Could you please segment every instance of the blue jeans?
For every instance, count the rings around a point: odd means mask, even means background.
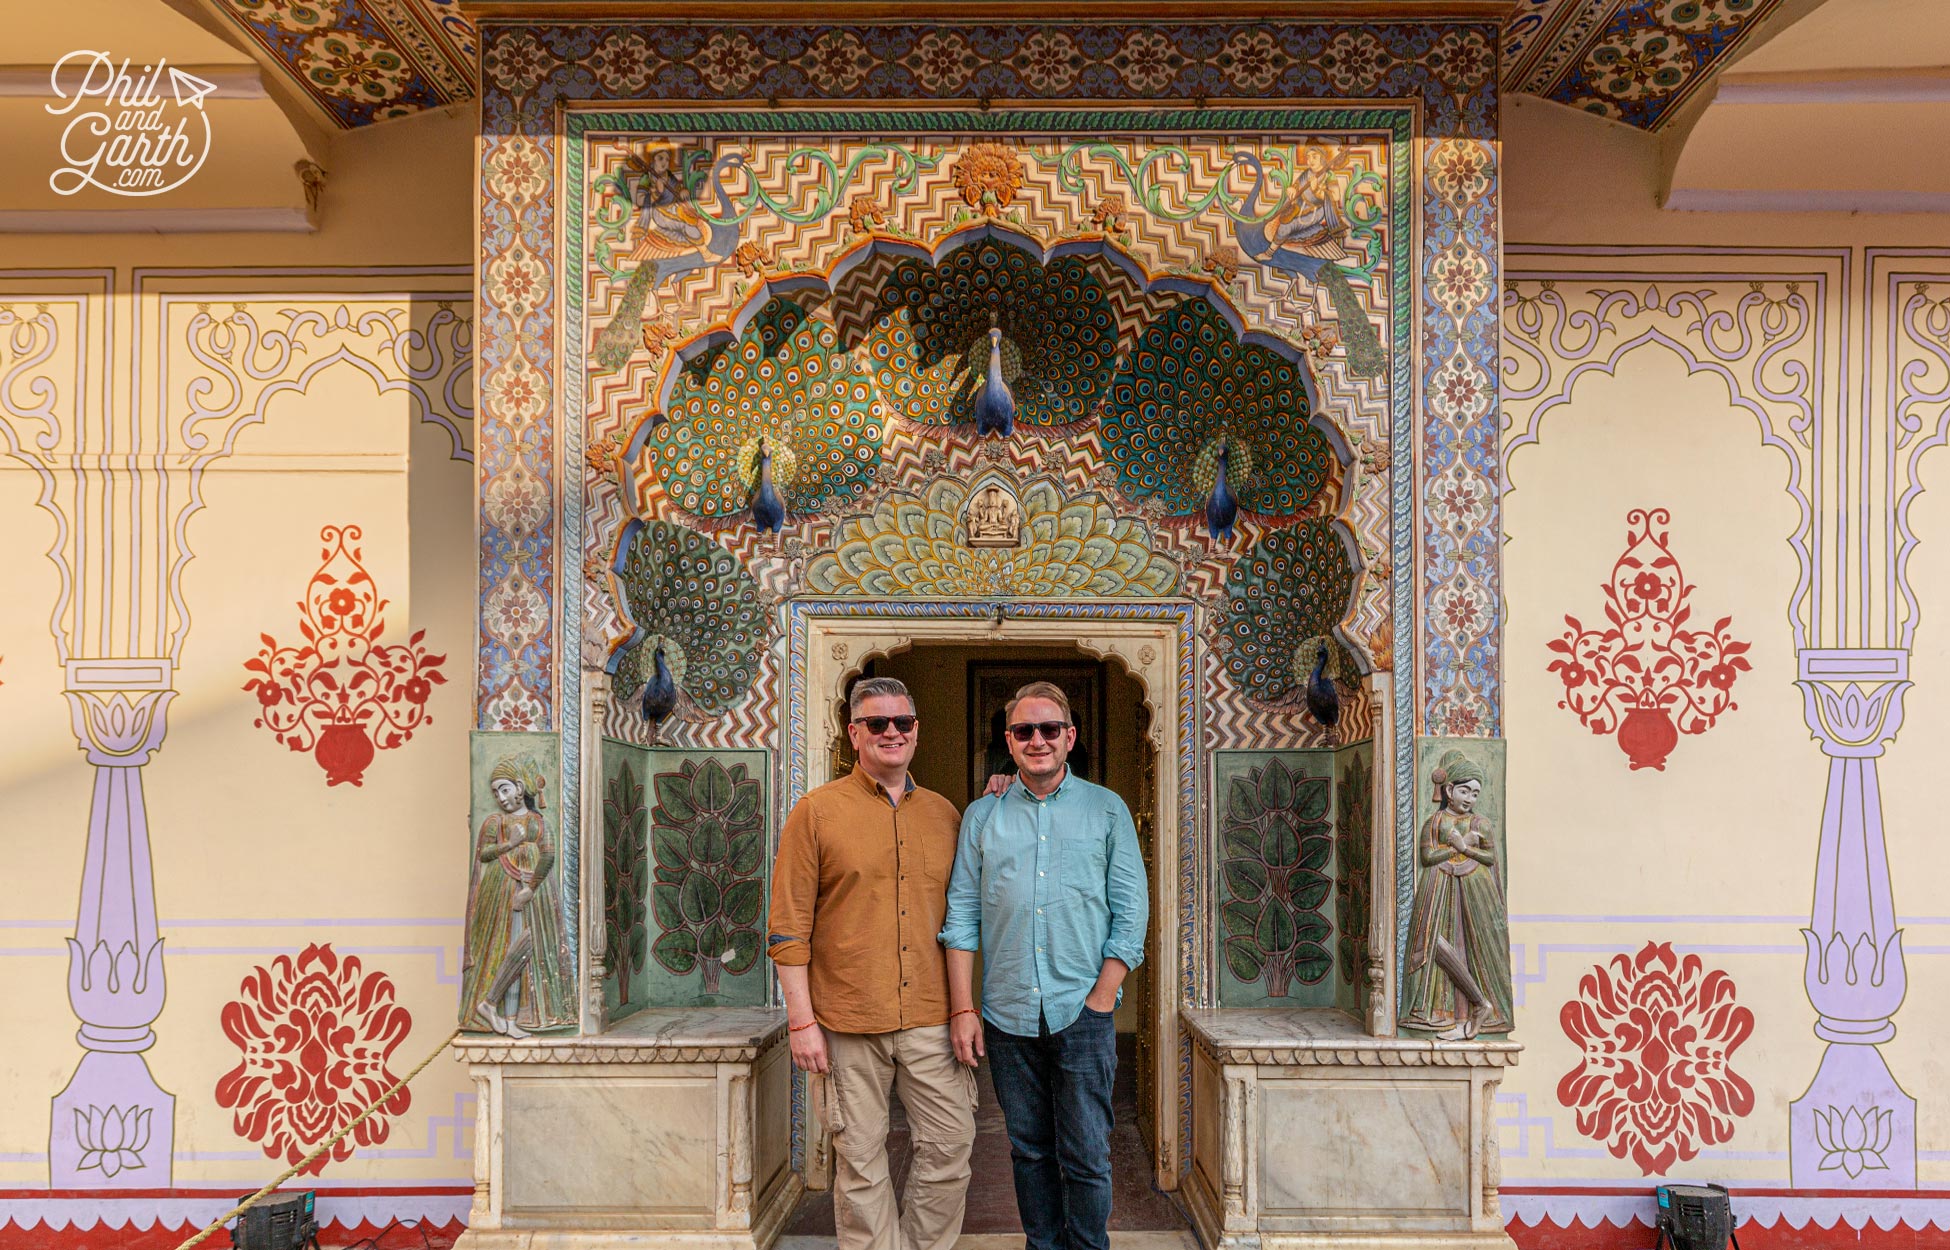
[[[1014,1036],[984,1020],[985,1044],[993,1083],[1009,1137],[1019,1216],[1026,1235],[1026,1250],[1108,1250],[1108,1225],[1112,1204],[1110,1133],[1113,1122],[1111,1100],[1116,1067],[1114,1015],[1085,1008],[1070,1026],[1052,1035],[1044,1022],[1035,1037]]]

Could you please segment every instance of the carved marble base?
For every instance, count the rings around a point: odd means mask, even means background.
[[[1353,1018],[1331,1010],[1187,1010],[1181,1015],[1194,1044],[1192,1083],[1192,1164],[1183,1193],[1202,1240],[1211,1250],[1355,1250],[1507,1249],[1512,1246],[1498,1209],[1499,1157],[1492,1105],[1502,1069],[1516,1062],[1521,1046],[1503,1041],[1442,1042],[1368,1036]]]
[[[473,1034],[455,1045],[476,1084],[475,1201],[457,1250],[605,1250],[656,1245],[695,1250],[768,1250],[798,1198],[801,1183],[789,1169],[788,1140],[776,1127],[789,1121],[790,1064],[782,1011],[748,1010],[645,1010],[598,1035],[514,1040]]]

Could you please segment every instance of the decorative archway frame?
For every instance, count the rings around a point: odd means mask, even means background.
[[[1160,1139],[1154,1144],[1158,1184],[1175,1188],[1190,1143],[1191,1051],[1180,1035],[1179,1006],[1208,1003],[1212,981],[1212,867],[1200,836],[1199,702],[1196,682],[1201,649],[1191,604],[1165,601],[1016,601],[1003,606],[977,602],[808,598],[787,603],[788,691],[780,735],[786,805],[826,781],[832,746],[841,730],[832,696],[871,657],[904,651],[918,643],[1063,644],[1118,663],[1141,684],[1151,715],[1147,746],[1157,754],[1156,864],[1174,866],[1177,881],[1152,881],[1153,925],[1175,936],[1175,958],[1159,958],[1151,1004],[1155,1085],[1162,1105],[1169,1090],[1178,1115],[1155,1117]],[[795,1125],[804,1122],[795,1095]]]
[[[1315,404],[1312,423],[1325,431],[1345,474],[1335,530],[1359,570],[1365,561],[1357,514],[1374,530],[1366,542],[1385,542],[1391,575],[1363,588],[1347,620],[1388,621],[1395,639],[1415,637],[1412,580],[1404,574],[1418,564],[1413,544],[1416,429],[1421,428],[1411,370],[1417,264],[1414,222],[1417,109],[1411,105],[1379,103],[1359,106],[1214,109],[965,110],[907,107],[875,111],[733,112],[672,108],[626,112],[576,109],[565,110],[562,185],[569,189],[560,254],[566,352],[562,412],[590,413],[586,346],[593,338],[586,301],[588,212],[580,197],[590,178],[586,162],[591,137],[643,134],[834,140],[853,133],[888,138],[948,135],[1038,137],[1080,132],[1224,138],[1237,145],[1242,136],[1361,132],[1386,144],[1389,189],[1386,287],[1390,360],[1385,435],[1389,464],[1360,465],[1349,435]],[[1252,315],[1204,277],[1151,271],[1123,249],[1097,238],[1044,243],[987,220],[957,229],[931,246],[904,247],[905,254],[936,259],[983,238],[999,237],[1045,260],[1077,252],[1105,254],[1143,291],[1206,296],[1247,342],[1272,348],[1297,361],[1310,401],[1320,397],[1314,365],[1279,335],[1255,329]],[[617,549],[601,531],[613,524],[620,533],[633,509],[611,483],[600,481],[589,491],[564,490],[563,526],[585,558],[563,566],[560,623],[565,653],[602,664],[616,639],[584,638],[590,615],[576,609],[593,601]],[[748,290],[679,340],[653,370],[641,370],[641,400],[649,412],[661,409],[683,356],[694,357],[736,337],[773,295],[809,289],[831,294],[847,272],[893,241],[865,239],[844,249],[824,270],[756,277]],[[588,455],[609,464],[641,449],[648,423],[593,444],[583,422],[570,422],[564,430],[564,464],[580,467]],[[563,724],[564,800],[576,807],[579,790],[573,778],[582,726]],[[1397,723],[1411,724],[1416,713],[1410,682],[1392,685]],[[1413,733],[1395,735],[1397,776],[1413,772]],[[747,559],[758,551],[748,530],[734,526],[721,539]],[[562,666],[564,700],[580,702],[582,674],[575,665]],[[1354,654],[1391,666],[1400,653],[1371,658],[1362,646]],[[669,518],[707,530],[722,529],[679,514]],[[577,810],[565,811],[564,829],[581,828]],[[564,839],[572,874],[580,847]]]
[[[1726,384],[1730,403],[1753,418],[1761,443],[1781,453],[1799,518],[1788,541],[1800,564],[1799,581],[1785,613],[1798,650],[1833,635],[1842,555],[1832,521],[1850,485],[1817,472],[1817,451],[1830,438],[1829,423],[1846,405],[1843,378],[1827,366],[1844,313],[1832,305],[1849,278],[1845,257],[1805,253],[1754,253],[1748,265],[1727,273],[1686,267],[1681,257],[1655,249],[1511,248],[1507,252],[1502,411],[1508,434],[1503,451],[1506,463],[1539,439],[1549,414],[1571,403],[1577,383],[1584,375],[1614,375],[1626,356],[1648,346],[1663,347],[1683,361],[1689,373],[1711,373]],[[1615,267],[1586,269],[1593,259],[1614,261]]]
[[[1381,115],[1391,143],[1391,280],[1387,372],[1375,381],[1337,380],[1378,421],[1360,461],[1373,488],[1360,506],[1384,514],[1390,572],[1373,621],[1392,630],[1389,724],[1395,793],[1412,790],[1416,734],[1500,734],[1499,428],[1495,400],[1499,321],[1496,29],[1466,0],[1450,21],[1360,23],[1137,19],[1086,9],[1074,20],[979,22],[939,9],[902,21],[833,21],[788,3],[753,19],[665,23],[618,5],[639,21],[540,25],[513,7],[484,14],[480,220],[480,549],[482,602],[497,594],[543,628],[515,640],[485,611],[478,640],[477,722],[483,729],[561,729],[565,830],[579,830],[583,640],[585,511],[618,503],[581,489],[587,446],[581,285],[564,271],[579,262],[581,219],[564,211],[565,166],[583,144],[580,118],[607,105],[654,110],[659,131],[686,110],[716,109],[718,133],[830,130],[849,117],[876,134],[925,113],[914,101],[963,103],[967,135],[1006,134],[1024,112],[1043,130],[1102,130],[1122,116],[1138,134],[1170,127],[1216,135],[1356,128],[1356,118]],[[1437,525],[1417,477],[1444,473],[1486,501],[1473,534]],[[967,73],[951,86],[935,81],[917,42],[946,40],[964,50]],[[574,879],[581,847],[566,837],[564,873]],[[1396,837],[1409,840],[1412,810],[1396,810]],[[936,134],[952,110],[932,110],[926,127]],[[1451,611],[1418,613],[1417,604],[1440,601]],[[564,918],[578,932],[572,895]]]
[[[1415,132],[1400,235],[1417,243],[1409,271],[1433,273],[1446,257],[1449,275],[1401,304],[1421,351],[1402,341],[1391,354],[1387,494],[1393,503],[1394,631],[1420,680],[1397,682],[1397,701],[1430,733],[1500,733],[1500,584],[1495,525],[1500,463],[1494,396],[1499,324],[1496,30],[1463,4],[1451,22],[1348,24],[1224,20],[1126,21],[1083,13],[1076,22],[985,22],[956,17],[893,23],[837,22],[784,5],[763,25],[750,20],[547,25],[490,11],[481,19],[481,595],[509,586],[514,596],[543,607],[549,628],[511,648],[493,620],[482,621],[477,725],[550,729],[572,707],[578,648],[554,631],[573,627],[557,573],[572,573],[558,534],[581,535],[582,491],[562,489],[559,465],[580,463],[583,431],[557,414],[584,411],[560,387],[576,381],[562,364],[564,290],[554,263],[564,227],[556,209],[570,104],[749,104],[744,120],[779,119],[779,101],[863,105],[965,99],[979,80],[981,102],[1178,102],[1214,128],[1230,125],[1239,101],[1399,101]],[[1482,536],[1460,536],[1417,520],[1416,470],[1451,472],[1491,499]],[[512,528],[489,507],[496,494],[539,490],[539,524]],[[1416,633],[1412,604],[1444,590],[1476,606]],[[951,83],[915,55],[919,41],[947,39],[969,58]],[[818,70],[843,51],[843,73]],[[1077,51],[1080,40],[1097,50],[1087,63]]]

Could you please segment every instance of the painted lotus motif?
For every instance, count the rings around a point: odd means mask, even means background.
[[[74,1107],[75,1137],[83,1152],[76,1166],[77,1171],[99,1170],[105,1177],[113,1177],[123,1170],[144,1167],[142,1153],[149,1146],[152,1108],[136,1106],[100,1108],[91,1104],[86,1109]]]
[[[1818,1165],[1818,1171],[1841,1170],[1852,1179],[1869,1170],[1888,1170],[1885,1154],[1893,1141],[1893,1111],[1871,1105],[1864,1111],[1851,1107],[1844,1109],[1834,1106],[1814,1110],[1816,1140],[1823,1153]]]
[[[1557,1083],[1559,1102],[1575,1110],[1578,1132],[1604,1144],[1615,1158],[1630,1158],[1646,1175],[1665,1174],[1675,1162],[1691,1161],[1703,1146],[1722,1144],[1731,1138],[1737,1119],[1753,1111],[1753,1087],[1732,1069],[1732,1056],[1754,1031],[1753,1013],[1736,1002],[1736,986],[1724,971],[1707,969],[1697,955],[1676,956],[1670,943],[1649,942],[1634,956],[1622,954],[1588,972],[1559,1014],[1563,1031],[1582,1051],[1580,1062]]]
[[[234,1110],[233,1129],[262,1148],[266,1157],[294,1164],[376,1102],[398,1079],[389,1061],[412,1027],[410,1013],[396,1002],[395,986],[384,972],[366,972],[357,956],[340,957],[328,943],[308,945],[295,959],[286,955],[255,969],[241,984],[239,997],[222,1008],[222,1032],[242,1053],[238,1065],[218,1080],[214,1093],[219,1106]],[[378,1111],[303,1171],[317,1176],[328,1163],[349,1159],[356,1148],[386,1141],[392,1116],[402,1115],[411,1105],[410,1090],[402,1088]]]

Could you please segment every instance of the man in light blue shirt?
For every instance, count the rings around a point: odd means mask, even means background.
[[[1036,682],[1020,688],[1005,714],[1010,751],[1018,766],[1017,781],[999,796],[981,797],[964,813],[940,940],[947,949],[951,1040],[958,1060],[973,1067],[986,1054],[1010,1140],[1015,1187],[1028,1250],[1107,1250],[1112,1193],[1110,1166],[1111,1097],[1116,1065],[1114,1014],[1125,976],[1141,962],[1149,912],[1148,887],[1131,814],[1116,793],[1069,774],[1066,761],[1077,737],[1066,696],[1054,683]],[[974,951],[985,959],[979,1018],[972,995]]]

